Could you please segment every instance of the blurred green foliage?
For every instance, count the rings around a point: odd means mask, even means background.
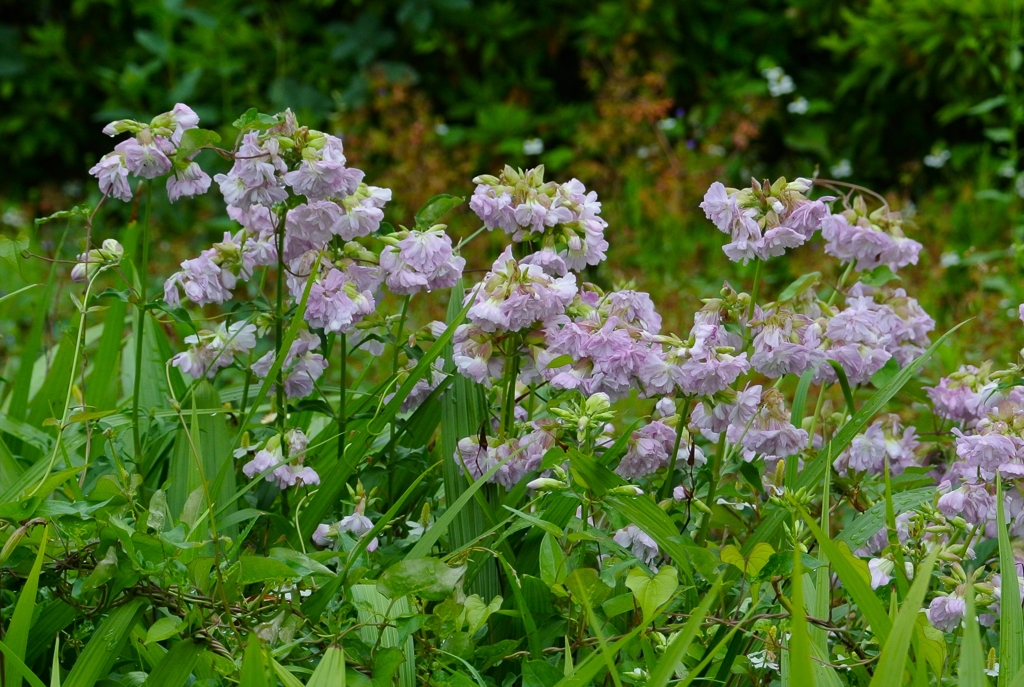
[[[97,126],[111,119],[163,111],[177,101],[188,101],[209,125],[225,124],[239,108],[255,105],[269,112],[289,105],[314,124],[327,122],[334,113],[364,106],[373,96],[373,71],[417,85],[456,141],[476,141],[496,156],[519,151],[525,138],[540,137],[549,151],[573,149],[579,123],[600,118],[601,87],[624,40],[631,46],[628,68],[636,73],[654,71],[665,78],[664,98],[695,146],[731,112],[751,113],[756,98],[770,96],[763,70],[779,66],[792,80],[753,134],[733,141],[750,169],[792,162],[832,165],[847,159],[858,178],[875,183],[905,183],[934,145],[950,148],[955,165],[975,163],[984,155],[1015,163],[1020,51],[1012,0],[688,0],[607,0],[583,4],[570,0],[515,2],[508,0],[294,0],[287,2],[267,0],[43,0],[7,6],[0,20],[0,132],[5,138],[3,188],[25,190],[44,181],[77,178],[109,145]]]

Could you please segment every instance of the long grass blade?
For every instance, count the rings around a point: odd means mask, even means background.
[[[109,673],[119,656],[127,641],[130,631],[139,618],[145,607],[145,600],[136,599],[113,610],[110,614],[96,629],[64,682],[64,687],[92,687]]]
[[[982,646],[980,633],[975,606],[975,594],[973,584],[968,584],[966,590],[966,614],[964,620],[964,631],[958,668],[958,687],[988,687],[989,683],[985,673],[985,654]]]
[[[37,554],[29,575],[18,595],[18,600],[4,639],[16,658],[23,661],[26,656],[27,645],[32,622],[42,565],[45,558],[46,548],[48,541],[49,527],[44,527]],[[7,662],[5,673],[5,684],[9,687],[21,687],[21,677],[18,671],[15,671],[13,662]]]
[[[916,629],[916,621],[931,581],[931,574],[941,548],[936,546],[919,567],[914,577],[914,581],[898,613],[889,636],[884,642],[879,661],[869,687],[883,687],[901,684],[911,643]],[[922,657],[916,658],[923,661]]]
[[[1021,608],[1021,595],[1016,570],[1015,556],[1009,537],[1005,520],[1004,501],[1005,496],[1002,481],[997,476],[997,518],[999,565],[1001,573],[1001,590],[999,655],[1000,673],[998,679],[998,687],[1004,687],[1014,675],[1024,667],[1024,619]]]
[[[22,660],[18,658],[13,649],[11,648],[2,641],[0,641],[0,650],[5,660],[18,676],[27,680],[32,687],[45,687],[44,683],[40,680]]]
[[[330,646],[318,664],[305,687],[346,687],[346,676],[344,652],[340,646]]]
[[[815,686],[815,678],[811,660],[810,638],[808,633],[803,586],[803,579],[804,575],[801,563],[801,552],[799,547],[794,547],[793,558],[793,569],[791,577],[792,605],[790,628],[790,684],[811,687]]]
[[[719,578],[704,596],[700,605],[690,616],[682,629],[668,645],[657,664],[650,672],[650,676],[646,682],[646,687],[666,687],[674,675],[676,667],[686,655],[701,625],[711,606],[717,599],[721,589],[722,582]]]
[[[819,545],[854,602],[882,645],[886,642],[892,627],[892,622],[868,583],[839,548],[807,513],[801,509],[800,514],[814,535]]]
[[[191,674],[204,647],[189,640],[184,640],[174,644],[162,658],[143,683],[143,687],[183,687]]]
[[[359,631],[360,637],[368,646],[374,646],[380,639],[380,646],[385,648],[392,647],[401,650],[406,658],[399,670],[399,687],[416,687],[416,659],[413,639],[410,635],[400,647],[398,631],[393,625],[396,618],[412,614],[413,610],[408,598],[389,599],[378,592],[374,584],[357,584],[351,588],[352,600],[356,604],[359,620],[364,625]],[[383,628],[383,636],[378,626],[382,622],[390,625]]]

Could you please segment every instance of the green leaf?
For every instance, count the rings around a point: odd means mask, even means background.
[[[201,644],[197,644],[190,640],[184,640],[174,644],[155,667],[143,683],[143,687],[184,687],[204,649]]]
[[[935,674],[938,680],[942,675],[947,655],[945,637],[942,632],[931,625],[924,611],[918,613],[916,620],[917,630],[917,640],[915,651],[920,651],[920,655]]]
[[[576,362],[576,358],[568,354],[564,354],[554,358],[546,365],[546,369],[553,369],[567,365],[571,365]]]
[[[190,160],[196,152],[202,148],[213,145],[220,142],[221,138],[219,134],[214,131],[199,128],[184,130],[175,157],[184,163]]]
[[[958,669],[959,687],[988,687],[989,683],[985,673],[986,657],[982,646],[975,606],[975,595],[973,584],[968,584],[965,592],[966,602],[966,612],[964,620],[964,631],[961,646],[961,651]]]
[[[704,596],[698,608],[690,615],[682,629],[670,642],[656,665],[650,671],[650,676],[644,687],[666,687],[687,654],[699,630],[701,625],[711,606],[717,600],[722,584],[720,577]]]
[[[522,687],[552,687],[561,681],[563,677],[562,671],[552,664],[544,660],[523,660],[522,667]]]
[[[633,593],[642,611],[645,623],[653,620],[659,609],[673,598],[678,587],[678,574],[675,568],[664,566],[653,576],[639,568],[633,568],[629,571],[625,584]]]
[[[768,562],[771,557],[775,552],[772,546],[763,542],[758,542],[747,556],[743,555],[735,545],[727,545],[721,549],[720,556],[722,561],[739,569],[745,575],[755,577]]]
[[[389,567],[380,577],[377,582],[378,593],[393,599],[411,595],[430,600],[440,601],[451,595],[456,585],[466,572],[466,566],[452,568],[434,558],[407,558]]]
[[[305,687],[346,687],[346,670],[344,653],[340,646],[330,646],[318,664]],[[395,650],[390,647],[386,650]],[[399,652],[400,658],[404,658]]]
[[[244,653],[242,662],[239,687],[271,687],[264,652],[260,641],[256,633],[250,633]]]
[[[32,687],[46,687],[42,682],[21,659],[18,658],[14,651],[2,641],[0,641],[0,652],[9,663],[9,667],[21,678],[26,679]]]
[[[831,365],[834,370],[841,387],[847,406],[847,410],[851,417],[856,414],[856,407],[851,387],[844,369],[837,361],[831,360],[826,361]]]
[[[585,687],[590,684],[596,675],[605,667],[604,658],[601,652],[595,652],[576,665],[572,674],[565,677],[557,683],[555,687]],[[644,626],[636,626],[628,633],[615,642],[608,646],[608,653],[616,654],[631,642]]]
[[[999,553],[999,569],[1006,572],[1002,576],[1000,614],[999,655],[1000,674],[997,683],[1002,687],[1024,666],[1024,617],[1021,612],[1021,596],[1016,571],[1015,557],[1005,521],[1004,502],[1004,491],[1001,479],[997,476],[997,533]]]
[[[429,227],[437,223],[440,218],[448,212],[464,202],[464,198],[453,196],[446,194],[441,194],[433,197],[416,213],[415,220],[417,226],[422,227]]]
[[[918,568],[914,577],[914,582],[902,604],[888,637],[884,642],[877,667],[869,687],[883,687],[902,683],[909,650],[916,628],[917,618],[931,581],[931,574],[941,547],[934,547],[931,553]]]
[[[851,524],[843,529],[836,539],[846,543],[852,548],[859,548],[882,529],[886,523],[886,504],[880,501],[873,506],[855,518]],[[893,495],[893,507],[896,512],[904,512],[913,510],[923,503],[931,501],[935,492],[935,487],[925,487],[901,492]]]
[[[901,277],[895,274],[891,268],[887,265],[880,265],[869,272],[865,274],[860,274],[859,281],[873,287],[880,287],[891,281],[901,281]]]
[[[791,575],[792,605],[790,626],[791,636],[790,641],[789,680],[792,685],[815,687],[815,674],[812,668],[810,639],[808,629],[803,588],[804,577],[799,549],[795,548],[793,554],[793,570]]]
[[[596,570],[592,568],[577,568],[567,576],[565,584],[577,602],[586,604],[593,608],[599,606],[610,596],[611,588],[600,579]]]
[[[852,555],[844,553],[821,529],[819,525],[801,509],[800,514],[814,535],[819,545],[861,614],[878,638],[880,644],[884,644],[890,633],[892,622],[871,588],[869,578],[865,579],[866,570],[862,571],[852,562]]]
[[[14,291],[6,294],[0,297],[0,303],[1,303],[10,298],[12,298],[22,293],[41,285],[42,284],[32,283],[34,284],[29,284]]]
[[[20,232],[14,239],[0,234],[0,258],[8,263],[16,269],[19,257],[23,251],[27,250],[30,244],[28,235]]]
[[[47,525],[43,530],[34,563],[24,584],[17,595],[17,602],[4,638],[11,652],[9,656],[6,651],[7,660],[5,674],[5,684],[9,687],[21,687],[21,676],[10,656],[24,662],[35,607],[42,565],[44,560],[48,541],[49,529]]]
[[[255,108],[251,108],[232,123],[233,127],[242,131],[250,129],[264,130],[273,127],[279,123],[278,117],[261,113]]]
[[[145,642],[147,644],[159,642],[179,634],[180,629],[184,621],[180,618],[172,616],[160,618],[152,625],[147,632]]]
[[[373,683],[374,687],[390,687],[393,683],[394,677],[398,673],[405,658],[401,650],[394,647],[386,647],[378,650],[374,656],[373,667]]]
[[[784,289],[778,297],[778,301],[790,301],[818,283],[823,275],[819,272],[815,271],[802,275]]]
[[[565,556],[557,538],[546,532],[540,544],[539,559],[541,579],[550,586],[564,582],[567,573]]]
[[[351,589],[352,600],[356,605],[359,622],[364,625],[359,631],[359,635],[363,642],[370,646],[376,645],[379,641],[381,647],[399,648],[407,658],[400,670],[399,687],[416,687],[416,657],[413,638],[409,635],[400,640],[398,629],[394,627],[396,619],[412,615],[414,611],[408,597],[393,600],[381,595],[372,584],[356,584]],[[355,687],[361,687],[351,679],[356,673],[349,672],[347,681]],[[377,625],[381,623],[387,623],[382,632]]]
[[[63,687],[92,687],[109,673],[119,656],[127,641],[130,632],[146,607],[145,599],[135,599],[122,606],[115,608],[97,627],[63,683]]]
[[[292,567],[276,559],[258,556],[240,556],[239,561],[240,568],[238,578],[239,584],[261,583],[270,580],[283,580],[301,577]]]

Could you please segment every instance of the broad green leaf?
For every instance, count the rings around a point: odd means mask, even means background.
[[[393,647],[382,647],[375,653],[373,664],[373,684],[377,687],[387,687],[393,684],[394,677],[398,672],[406,658],[400,649]]]
[[[958,687],[989,687],[989,682],[985,673],[985,667],[986,663],[984,650],[981,643],[981,639],[975,606],[975,595],[973,584],[968,584],[965,592],[966,602],[966,612],[964,620],[964,631],[961,646],[960,658],[958,664]]]
[[[260,641],[256,633],[251,633],[248,638],[243,657],[241,668],[239,687],[272,687],[268,678],[268,668],[265,655]]]
[[[466,572],[466,566],[452,568],[434,558],[415,558],[400,561],[388,568],[377,581],[377,589],[379,593],[393,599],[411,595],[425,599],[439,601],[451,595],[456,585]]]
[[[930,584],[932,571],[940,550],[937,545],[921,564],[914,575],[914,581],[897,615],[890,634],[882,646],[880,657],[869,687],[885,687],[902,683],[909,650],[916,630],[917,618]]]
[[[180,618],[173,616],[159,618],[148,630],[146,636],[145,643],[150,644],[162,641],[179,634],[180,629],[184,621]]]
[[[720,556],[722,561],[739,569],[744,575],[755,577],[768,562],[770,558],[775,552],[772,546],[766,543],[761,542],[754,546],[749,555],[744,556],[734,544],[727,545],[721,549]]]
[[[793,299],[818,283],[823,275],[819,272],[815,271],[802,275],[784,289],[778,297],[778,301],[788,301]]]
[[[146,606],[145,599],[135,599],[122,606],[117,607],[102,621],[91,635],[88,642],[63,683],[63,687],[92,687],[109,673],[124,647],[132,628],[138,620]]]
[[[790,624],[790,632],[789,683],[795,686],[805,687],[815,687],[815,676],[811,661],[811,651],[803,588],[804,574],[802,569],[800,552],[798,546],[793,553],[793,569],[791,577],[792,605]]]
[[[660,569],[656,575],[651,575],[639,568],[632,568],[628,573],[625,584],[633,593],[643,613],[644,622],[651,622],[660,608],[672,600],[679,585],[678,580],[678,574],[675,568],[665,566]]]
[[[432,197],[416,214],[415,219],[417,226],[429,227],[437,223],[440,218],[447,213],[464,202],[464,198],[453,196],[446,194],[442,194]]]
[[[238,579],[239,584],[261,583],[270,580],[282,580],[300,577],[291,567],[276,559],[258,556],[241,556],[239,560],[240,568]]]
[[[880,644],[884,645],[890,633],[892,623],[886,611],[878,600],[870,586],[870,578],[865,579],[864,575],[851,560],[852,556],[846,554],[821,530],[820,526],[801,509],[800,514],[814,535],[816,539],[852,600],[857,606],[859,611],[878,638]]]
[[[474,594],[467,597],[464,603],[466,615],[467,631],[471,637],[485,624],[491,615],[501,609],[503,598],[497,595],[490,603],[486,603],[477,595]]]
[[[540,545],[539,559],[541,579],[549,586],[562,583],[565,579],[567,573],[565,557],[561,546],[556,538],[549,533],[545,533]]]
[[[999,568],[1002,572],[1000,615],[999,654],[1000,673],[998,679],[998,686],[1003,687],[1024,665],[1024,618],[1021,611],[1021,598],[1014,553],[1005,522],[1004,499],[1004,491],[1001,479],[997,476],[997,532],[999,555]]]
[[[563,676],[562,671],[552,664],[544,660],[528,660],[524,659],[522,666],[522,687],[552,687],[561,681]]]
[[[17,596],[17,603],[4,637],[14,659],[24,661],[35,607],[42,565],[44,561],[48,541],[49,527],[45,526],[43,530],[34,563],[26,580]],[[15,669],[15,662],[8,657],[5,672],[5,685],[12,687],[21,687],[21,672]]]
[[[927,613],[923,609],[917,615],[916,622],[918,635],[917,636],[916,651],[920,651],[921,656],[937,677],[941,677],[945,664],[947,651],[944,633],[932,626],[927,617]]]
[[[17,268],[18,260],[22,252],[28,249],[30,242],[28,235],[24,233],[19,233],[14,239],[0,234],[0,259],[8,262],[11,267]]]
[[[180,160],[190,159],[201,148],[219,143],[221,139],[220,135],[214,131],[198,128],[186,130],[182,133],[181,139],[176,152],[176,157]]]
[[[305,687],[346,687],[345,659],[343,650],[338,646],[330,646],[324,654]]]
[[[188,680],[200,656],[205,649],[202,644],[197,644],[191,640],[185,640],[175,643],[152,670],[144,683],[142,687],[183,687]]]
[[[356,584],[351,589],[352,600],[356,605],[359,621],[363,626],[358,632],[363,642],[370,646],[380,643],[382,647],[398,648],[407,657],[399,672],[399,687],[416,687],[416,657],[413,638],[409,635],[400,641],[398,629],[394,626],[396,618],[411,616],[414,612],[408,597],[392,600],[379,593],[372,584]],[[362,687],[351,678],[362,674],[349,672],[347,682],[354,687]],[[382,623],[388,624],[382,630],[377,626]]]
[[[596,570],[592,568],[577,568],[567,576],[565,585],[578,603],[585,603],[591,607],[597,607],[611,595],[611,588],[600,579]]]

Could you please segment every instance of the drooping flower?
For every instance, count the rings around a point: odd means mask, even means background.
[[[454,286],[460,277],[465,266],[465,259],[453,253],[451,239],[443,230],[442,224],[425,231],[411,231],[395,245],[386,245],[380,255],[380,265],[385,270],[387,287],[394,293],[401,295],[411,295],[423,290],[430,291]]]
[[[941,595],[933,599],[928,608],[927,615],[930,622],[935,628],[945,632],[954,632],[960,625],[966,613],[966,603],[964,598],[954,591],[948,595]]]
[[[922,244],[906,237],[902,230],[903,222],[898,212],[881,209],[869,214],[863,198],[858,196],[853,207],[841,213],[825,217],[821,232],[826,241],[825,252],[845,262],[856,261],[856,270],[872,270],[881,265],[887,265],[893,271],[910,264],[916,264]]]
[[[353,194],[356,190],[364,175],[361,170],[345,167],[346,160],[341,139],[327,134],[321,134],[316,136],[311,136],[306,146],[301,150],[302,160],[296,170],[287,172],[283,179],[285,184],[292,187],[294,192],[311,200],[318,200],[330,197],[342,197]]]
[[[636,525],[630,524],[616,532],[612,540],[620,546],[629,550],[640,560],[649,566],[658,556],[659,549],[657,543],[645,532]]]
[[[507,246],[485,277],[480,288],[466,296],[474,301],[467,315],[470,321],[485,331],[519,331],[548,318],[562,314],[576,295],[576,278],[571,274],[556,278],[546,274],[540,267],[533,265],[521,265],[512,257],[511,246]]]
[[[670,463],[672,451],[676,448],[677,431],[660,421],[655,421],[632,433],[627,451],[615,471],[621,476],[627,479],[638,479],[655,472]],[[688,437],[679,437],[679,452],[677,456],[677,464],[683,464],[689,460],[690,447]],[[707,462],[699,446],[694,446],[694,464],[700,466]]]
[[[311,327],[324,330],[329,333],[349,333],[362,318],[374,312],[376,305],[373,294],[368,290],[360,290],[345,272],[332,267],[325,276],[310,287],[304,318]]]
[[[871,577],[871,588],[874,589],[888,585],[892,578],[892,574],[895,568],[894,562],[888,558],[873,558],[869,561],[868,566]]]
[[[89,173],[98,179],[100,190],[103,194],[126,202],[132,199],[133,195],[128,180],[128,169],[125,165],[124,155],[120,153],[111,153],[104,156],[97,164],[90,168]]]
[[[322,375],[328,364],[321,354],[314,352],[322,345],[319,336],[307,330],[300,330],[287,353],[282,369],[285,393],[290,398],[303,398],[312,393],[315,381]],[[253,373],[261,379],[266,377],[274,363],[276,352],[270,351],[252,364]]]
[[[196,379],[207,377],[212,379],[221,368],[229,366],[237,356],[248,354],[256,346],[255,325],[244,322],[236,322],[228,326],[222,321],[215,330],[202,330],[185,338],[185,343],[190,344],[190,350],[177,354],[172,360],[172,364],[186,374]]]
[[[786,410],[782,393],[775,389],[769,389],[762,394],[761,406],[750,425],[742,434],[738,441],[744,448],[754,453],[771,456],[786,457],[798,454],[808,443],[808,434],[806,430],[794,427]]]

